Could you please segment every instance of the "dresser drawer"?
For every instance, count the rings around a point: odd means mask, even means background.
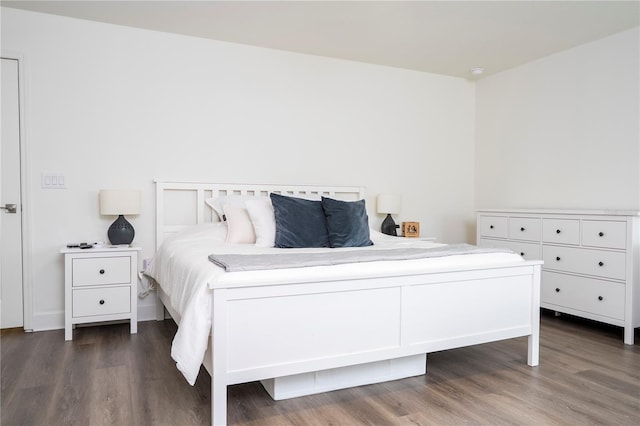
[[[504,240],[480,239],[479,245],[483,247],[506,248],[511,250],[521,256],[526,260],[538,260],[542,259],[541,249],[539,244]]]
[[[534,218],[529,218],[509,217],[509,238],[511,239],[531,241],[540,241],[541,237],[541,223],[540,219]]]
[[[624,280],[626,276],[626,256],[624,252],[617,252],[600,250],[584,249],[569,247],[553,246],[543,245],[543,252],[544,268],[549,269],[591,275],[608,278]]]
[[[625,285],[624,284],[545,271],[542,275],[541,296],[543,305],[548,304],[559,306],[620,320],[624,320]]]
[[[626,222],[618,221],[584,220],[582,226],[582,245],[589,246],[607,248],[626,249]]]
[[[526,260],[538,260],[542,259],[541,248],[539,244],[530,243],[522,242],[508,241],[505,246],[521,256]]]
[[[73,306],[72,309],[72,316],[77,317],[98,316],[103,315],[118,314],[131,312],[131,289],[128,285],[118,287],[78,289],[73,290],[72,299]]]
[[[508,240],[492,239],[480,239],[477,244],[482,247],[501,248],[510,250],[522,256],[526,260],[531,260],[536,258],[527,257],[531,253],[535,253],[535,248],[538,247],[534,244],[531,244],[516,242]],[[531,246],[524,250],[524,245]]]
[[[120,257],[109,257],[79,258],[73,259],[72,272],[72,286],[84,286],[114,284],[126,284],[131,282],[131,257],[126,256]]]
[[[481,236],[499,238],[508,238],[508,218],[505,216],[486,216],[482,215],[479,219],[480,234]]]
[[[580,245],[580,221],[573,219],[550,219],[544,218],[542,226],[542,236],[543,242],[565,244],[576,245]]]

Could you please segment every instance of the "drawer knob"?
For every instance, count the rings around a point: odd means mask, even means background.
[[[494,229],[494,226],[492,225],[489,226],[490,229]]]
[[[561,259],[558,255],[556,258],[556,261],[560,261]]]
[[[520,252],[520,254],[523,258],[525,254],[524,252]]]
[[[524,226],[523,228],[522,226],[520,229],[521,232],[524,232],[525,230]]]
[[[560,289],[559,288],[555,288],[555,290],[558,294],[560,291]]]
[[[105,270],[104,269],[100,269],[99,272],[99,274],[103,275],[105,272]]]
[[[603,238],[604,234],[603,232],[599,232],[598,234],[601,238],[602,236]]]
[[[560,228],[559,230],[558,228],[556,231],[557,234],[560,234],[561,232]]]
[[[100,305],[104,305],[105,302],[102,298],[99,302]]]
[[[604,266],[604,264],[601,260],[598,264],[600,267]]]
[[[598,296],[598,300],[601,301],[605,300],[604,299],[603,296]]]

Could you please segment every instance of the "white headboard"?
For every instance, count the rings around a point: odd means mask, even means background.
[[[188,182],[164,181],[156,180],[156,251],[166,236],[177,232],[186,227],[198,224],[217,221],[212,211],[205,203],[205,199],[225,195],[264,196],[274,193],[293,196],[318,197],[324,196],[347,201],[354,201],[364,198],[364,187],[352,186],[285,185]]]

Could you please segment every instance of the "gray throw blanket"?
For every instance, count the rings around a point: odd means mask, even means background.
[[[402,248],[380,249],[364,248],[359,250],[339,251],[331,251],[312,253],[288,252],[292,249],[282,249],[282,253],[266,254],[212,254],[208,256],[209,260],[222,268],[227,272],[249,271],[275,269],[308,267],[309,266],[325,266],[352,263],[383,261],[405,260],[485,253],[512,253],[510,249],[479,247],[467,244],[455,244],[432,248]]]

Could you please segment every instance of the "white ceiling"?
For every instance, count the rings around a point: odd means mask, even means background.
[[[469,70],[474,67],[483,67],[488,75],[640,25],[640,1],[326,1],[27,1],[0,1],[5,6],[84,19],[297,52],[391,66],[459,77],[471,77]]]

